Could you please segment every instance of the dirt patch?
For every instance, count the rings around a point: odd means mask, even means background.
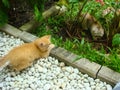
[[[24,24],[31,20],[33,17],[34,16],[33,7],[31,7],[29,3],[24,0],[10,0],[10,8],[8,10],[8,15],[9,21],[8,19],[9,22],[8,23],[16,27],[19,27]],[[45,4],[45,10],[49,8],[50,8],[50,6],[57,0],[48,0]]]

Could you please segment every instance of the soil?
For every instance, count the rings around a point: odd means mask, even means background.
[[[26,23],[32,19],[33,19],[34,15],[33,11],[33,7],[29,6],[31,5],[29,4],[24,0],[10,0],[10,7],[7,13],[8,13],[8,20],[9,18],[8,23],[18,28],[19,27]],[[58,1],[56,0],[48,0],[45,4],[45,10],[49,8],[55,1]]]

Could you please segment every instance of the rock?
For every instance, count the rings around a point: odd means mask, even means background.
[[[47,68],[43,68],[43,73],[47,73]]]
[[[30,71],[31,71],[31,73],[35,72],[35,68],[33,66]]]
[[[112,86],[110,85],[106,85],[107,89],[108,90],[112,90]]]
[[[88,82],[93,82],[94,80],[94,79],[90,77],[86,78],[90,81]]]
[[[1,72],[4,77],[4,80],[1,81],[0,86],[1,88],[2,86],[2,90],[10,90],[14,89],[25,90],[108,90],[112,90],[112,87],[108,84],[105,83],[107,82],[103,82],[98,79],[95,80],[87,75],[88,74],[83,74],[76,68],[74,68],[70,66],[65,66],[65,63],[63,62],[59,62],[58,59],[53,58],[55,57],[49,57],[47,58],[43,58],[36,61],[29,67],[21,72],[18,73],[10,70],[7,68]],[[2,33],[2,36],[0,31],[0,55],[3,56],[7,53],[8,53],[8,51],[14,47],[23,43],[24,42],[17,38],[15,38],[13,37],[9,35],[10,36],[4,36]],[[4,44],[1,44],[2,43]]]
[[[94,86],[96,83],[93,81],[91,81],[90,84],[92,86]]]
[[[98,83],[100,82],[100,79],[95,79],[95,82]]]
[[[89,87],[91,85],[88,83],[84,83],[85,88],[86,87]]]
[[[65,70],[70,73],[74,72],[73,71],[73,68],[71,67],[66,67]]]
[[[73,72],[77,74],[79,73],[79,71],[76,67],[74,70],[73,68]]]
[[[62,67],[66,66],[65,65],[65,63],[64,62],[60,62],[59,66]]]
[[[15,77],[16,75],[16,73],[15,72],[11,72],[11,76]]]
[[[57,59],[56,61],[55,59],[54,64],[57,65],[59,64]]]
[[[36,90],[36,88],[34,84],[32,83],[30,86],[31,89]]]
[[[91,87],[86,87],[85,86],[86,90],[92,90]]]
[[[32,88],[27,88],[24,90],[32,90]]]
[[[3,83],[0,83],[0,87],[3,87],[4,86]]]
[[[100,90],[106,90],[108,89],[104,86],[100,88],[102,89]]]
[[[50,90],[51,86],[50,84],[45,84],[43,88],[45,90]]]
[[[88,78],[88,75],[86,74],[83,75],[84,78]]]
[[[84,79],[84,82],[87,83],[89,82],[88,79]]]
[[[37,67],[39,72],[43,72],[43,67],[39,66],[40,67]]]

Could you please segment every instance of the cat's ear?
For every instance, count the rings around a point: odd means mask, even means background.
[[[51,37],[51,35],[45,35],[44,37],[48,39],[52,38]]]

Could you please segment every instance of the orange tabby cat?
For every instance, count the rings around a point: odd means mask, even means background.
[[[45,35],[47,36],[44,36],[30,43],[26,43],[20,46],[14,48],[6,55],[0,60],[0,70],[1,70],[8,65],[13,69],[19,71],[20,71],[26,68],[31,65],[33,61],[39,58],[43,58],[48,57],[51,50],[54,46],[55,45],[51,44],[50,37],[52,36],[48,35]]]

